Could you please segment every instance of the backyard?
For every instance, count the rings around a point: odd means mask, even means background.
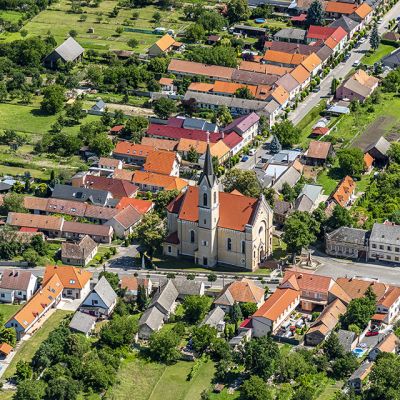
[[[4,304],[0,304],[0,314],[3,318],[5,322],[6,321],[20,309],[22,307],[20,305]]]
[[[364,64],[369,65],[373,65],[377,62],[381,60],[381,58],[382,58],[392,52],[396,48],[393,46],[387,45],[381,43],[378,48],[375,52],[369,52],[362,58],[361,62]]]

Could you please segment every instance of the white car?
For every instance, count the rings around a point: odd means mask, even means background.
[[[254,156],[256,153],[256,149],[250,149],[249,151],[249,155],[252,156]]]
[[[358,67],[360,64],[360,60],[356,60],[352,65],[354,67]]]

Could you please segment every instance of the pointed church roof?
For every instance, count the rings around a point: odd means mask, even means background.
[[[214,174],[211,154],[210,147],[209,143],[207,143],[207,147],[205,155],[205,160],[203,170],[201,174],[198,183],[199,185],[205,176],[208,181],[209,185],[211,188],[214,184],[216,178]]]

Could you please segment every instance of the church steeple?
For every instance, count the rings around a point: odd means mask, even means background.
[[[199,179],[198,184],[202,184],[200,183],[202,182],[204,177],[206,178],[210,187],[212,187],[213,186],[216,179],[213,168],[212,158],[209,144],[208,142],[205,156],[204,167]]]

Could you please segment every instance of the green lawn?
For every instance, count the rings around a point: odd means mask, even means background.
[[[372,65],[377,62],[381,60],[382,58],[396,49],[394,46],[387,45],[381,43],[378,48],[375,52],[369,52],[362,58],[361,62],[368,65]]]
[[[324,193],[328,195],[335,189],[340,179],[336,179],[332,177],[329,170],[328,169],[324,169],[324,170],[320,172],[317,178],[317,184],[321,185],[324,189]]]
[[[72,312],[61,310],[56,310],[54,314],[49,317],[49,318],[38,331],[34,333],[32,337],[28,341],[23,341],[17,352],[3,376],[6,379],[11,377],[15,372],[16,365],[19,360],[30,361],[41,344],[55,328],[59,326],[60,322],[64,319],[65,316]]]
[[[332,400],[334,397],[335,393],[339,391],[343,385],[343,381],[337,381],[339,382],[332,381],[334,382],[328,382],[324,389],[318,397],[317,400]]]
[[[0,396],[1,400],[12,400],[15,393],[15,391],[6,391],[0,390]]]
[[[3,316],[4,320],[4,321],[8,321],[8,319],[18,311],[21,307],[20,305],[4,304],[0,304],[0,314]]]

